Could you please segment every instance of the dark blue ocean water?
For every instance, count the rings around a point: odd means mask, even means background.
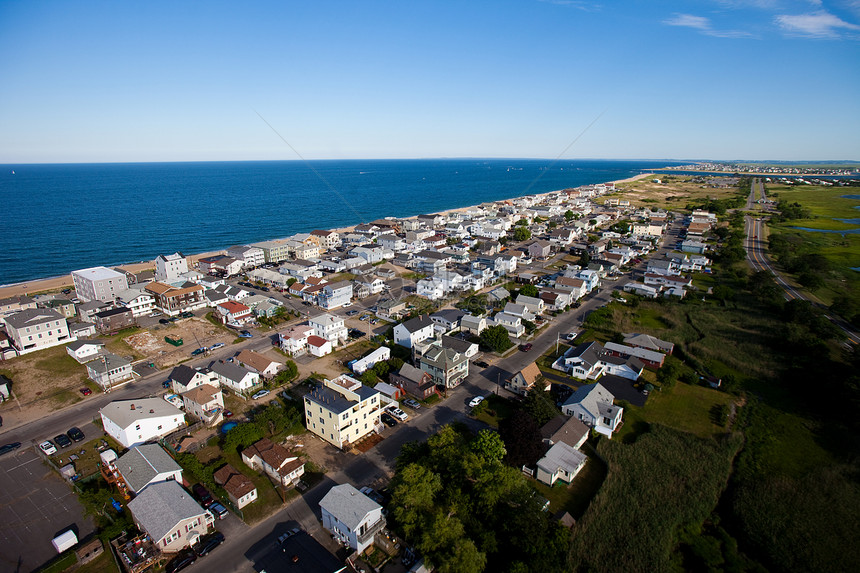
[[[2,211],[3,247],[0,251],[0,285],[60,275],[81,268],[151,260],[159,254],[180,251],[188,254],[222,249],[233,245],[284,237],[295,233],[347,226],[387,216],[403,217],[525,195],[620,179],[652,169],[680,163],[645,161],[566,161],[502,159],[434,159],[430,160],[362,160],[169,163],[0,165],[0,203]]]

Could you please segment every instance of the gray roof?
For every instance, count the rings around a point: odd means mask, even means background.
[[[476,344],[459,338],[443,335],[441,340],[443,347],[451,349],[459,353],[464,353],[473,348]]]
[[[171,372],[169,376],[169,379],[177,382],[186,385],[192,381],[198,371],[186,365],[182,364],[175,367]]]
[[[161,398],[142,398],[128,400],[114,401],[102,408],[99,412],[122,428],[126,428],[137,421],[143,419],[178,415],[184,419],[183,412]]]
[[[434,325],[428,315],[420,315],[420,316],[413,318],[402,323],[402,324],[410,333],[414,333],[428,326]]]
[[[577,467],[587,459],[586,455],[561,441],[554,444],[547,452],[544,457],[537,462],[537,465],[550,473],[555,473],[560,469],[570,473],[575,472]]]
[[[233,363],[220,361],[216,361],[211,364],[210,365],[209,369],[219,375],[232,381],[238,382],[242,380],[250,371]]]
[[[605,350],[599,342],[593,341],[595,342],[583,343],[573,348],[566,353],[565,354],[565,359],[569,358],[578,357],[591,366],[593,366],[601,360],[601,356],[605,354]]]
[[[91,340],[78,340],[68,343],[66,348],[70,348],[72,351],[76,351],[82,347],[89,345],[104,346],[105,342],[101,340],[93,339]]]
[[[421,383],[426,372],[407,363],[404,363],[401,367],[397,374],[400,376],[417,384]]]
[[[4,319],[7,324],[15,329],[19,329],[23,327],[36,325],[57,320],[62,320],[65,324],[65,317],[61,315],[56,311],[49,309],[37,308],[35,309],[27,309],[19,311],[5,317]]]
[[[613,395],[599,383],[581,386],[574,394],[572,394],[564,404],[567,405],[578,404],[587,411],[596,417],[603,413],[601,409],[601,404],[607,405],[611,407],[614,399]]]
[[[87,363],[87,368],[99,373],[104,373],[108,371],[127,366],[131,363],[126,359],[108,352],[104,352],[99,356],[101,357]]]
[[[458,324],[462,318],[466,313],[465,311],[458,309],[443,309],[432,314],[431,317],[436,317],[446,321],[454,324]]]
[[[655,351],[672,353],[674,347],[673,343],[661,340],[648,334],[634,333],[629,334],[625,334],[624,343],[631,346],[636,346]]]
[[[589,428],[581,421],[573,417],[558,416],[540,428],[543,437],[553,443],[563,442],[573,447],[589,432]]]
[[[351,530],[355,530],[368,513],[377,509],[381,509],[381,506],[349,484],[336,485],[320,500],[319,505]]]
[[[357,405],[356,401],[349,400],[345,396],[330,388],[322,385],[318,385],[305,395],[305,398],[321,406],[325,409],[337,414],[342,413]],[[379,392],[362,384],[356,391],[361,401],[371,398],[375,394]]]
[[[132,448],[125,454],[118,458],[116,465],[123,478],[133,491],[139,492],[159,474],[174,472],[182,469],[167,453],[159,444],[147,444]]]
[[[167,535],[182,521],[204,515],[205,511],[175,480],[153,484],[148,487],[139,495],[128,503],[128,508],[142,528],[157,542]]]

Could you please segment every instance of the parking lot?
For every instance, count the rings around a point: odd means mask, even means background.
[[[46,465],[32,448],[23,448],[0,458],[0,571],[33,571],[57,555],[51,541],[57,534],[71,527],[75,529],[79,539],[85,537],[95,530],[90,518],[82,518],[83,509],[69,485]]]

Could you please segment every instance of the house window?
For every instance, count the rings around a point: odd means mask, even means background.
[[[611,426],[611,422],[610,418],[606,417],[604,417],[603,421],[605,425],[609,426],[610,424]]]
[[[135,428],[135,430],[140,430],[140,426],[138,423]]]

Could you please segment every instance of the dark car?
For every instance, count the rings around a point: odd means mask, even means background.
[[[180,317],[183,318],[191,318],[194,316],[192,312],[186,312],[188,311],[181,313]]]
[[[221,504],[217,502],[213,502],[208,508],[213,515],[218,517],[218,519],[225,519],[228,515],[228,510]]]
[[[205,556],[224,541],[224,535],[217,531],[202,538],[198,544],[194,548],[195,553],[199,556]]]
[[[174,573],[183,569],[189,566],[195,562],[197,557],[193,551],[186,549],[179,552],[176,557],[167,563],[165,570],[166,573]]]
[[[489,364],[487,362],[483,361],[479,361],[475,362],[475,365],[481,367],[481,368],[485,368],[489,367]]]
[[[390,427],[393,427],[397,425],[397,422],[393,417],[386,413],[382,413],[381,416],[381,421],[385,424]]]
[[[525,344],[520,346],[520,350],[524,352],[527,352],[531,350],[532,349],[532,345],[531,343],[527,343]]]
[[[73,427],[68,430],[67,435],[72,441],[77,442],[84,441],[85,437],[84,433],[77,427]]]
[[[12,443],[6,444],[0,447],[0,455],[3,455],[12,451],[18,450],[21,446],[21,442],[14,442]]]
[[[162,382],[162,387],[165,389],[169,389],[171,386],[171,382],[170,380],[166,380]]]
[[[208,348],[202,347],[196,349],[191,352],[191,356],[197,356],[203,354],[207,352]]]
[[[72,442],[68,436],[64,434],[60,434],[55,436],[53,440],[56,444],[62,448],[65,448],[71,446]]]
[[[214,499],[212,497],[210,493],[203,485],[198,483],[192,487],[192,492],[202,504],[204,508],[207,508],[214,503]]]
[[[166,318],[159,319],[158,323],[165,325],[170,324],[171,322],[170,320]]]

